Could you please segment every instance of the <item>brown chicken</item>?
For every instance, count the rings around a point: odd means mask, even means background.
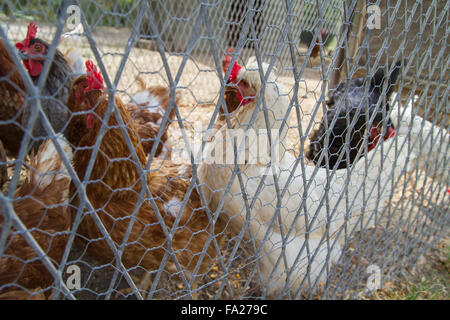
[[[149,200],[139,202],[142,187],[138,168],[146,165],[145,152],[140,144],[136,128],[126,108],[116,95],[115,101],[138,158],[138,162],[133,161],[131,154],[114,114],[111,114],[106,132],[102,139],[90,178],[90,182],[86,187],[87,194],[98,216],[117,247],[121,245],[135,209],[137,207],[137,216],[123,250],[122,261],[127,268],[141,266],[149,271],[161,268],[161,262],[167,250],[168,240]],[[166,227],[170,231],[178,217],[179,221],[170,244],[186,276],[191,278],[202,252],[206,251],[198,274],[204,273],[217,253],[212,241],[207,245],[208,237],[218,235],[222,230],[220,223],[213,225],[202,207],[199,196],[194,188],[183,211],[183,201],[190,184],[190,167],[186,165],[177,165],[170,160],[153,159],[147,177],[147,184]],[[72,112],[86,112],[78,116],[84,120],[83,137],[79,140],[73,161],[74,168],[79,177],[83,180],[101,124],[108,106],[108,96],[103,90],[102,75],[96,71],[92,61],[86,63],[88,76],[81,76],[74,81],[71,91],[68,106]],[[85,216],[78,230],[82,244],[94,258],[104,263],[113,263],[113,254],[100,232],[90,213]],[[178,272],[173,259],[170,257],[164,268],[171,273]],[[75,195],[72,205],[79,207],[79,199]],[[71,195],[75,194],[75,188],[71,187]]]
[[[131,117],[134,121],[134,124],[141,140],[142,146],[146,154],[150,153],[161,126],[164,115],[168,108],[170,97],[170,93],[168,88],[161,86],[153,86],[147,87],[142,79],[138,76],[137,81],[141,89],[131,97],[131,101],[125,106]],[[170,148],[168,144],[168,138],[167,129],[170,123],[167,122],[159,143],[157,147],[155,155],[162,158],[170,158]],[[174,112],[172,108],[168,117],[169,122],[174,119]],[[176,93],[175,98],[175,103],[178,104],[180,98]]]
[[[36,157],[31,153],[31,168],[25,181],[16,192],[13,202],[13,208],[18,216],[27,228],[32,230],[31,234],[53,263],[57,265],[60,261],[64,252],[71,224],[70,213],[67,206],[69,192],[70,178],[51,140],[47,140],[39,147]],[[24,237],[19,234],[12,227],[12,233],[8,235],[4,253],[0,259],[0,299],[32,299],[48,297],[52,291],[48,289],[54,280],[42,262],[38,260],[35,252],[28,244]],[[58,140],[70,161],[72,152],[69,145],[61,135]],[[4,220],[3,213],[0,217],[0,226],[3,227]]]
[[[8,123],[0,124],[0,138],[8,155],[14,156],[18,153],[23,135],[23,131],[20,127],[21,122],[21,118],[19,114],[24,102],[24,97],[25,87],[23,81],[6,49],[2,40],[0,38],[0,121],[8,121]]]
[[[28,103],[24,104],[26,92],[22,79],[6,50],[3,42],[0,42],[0,121],[8,121],[8,123],[0,124],[0,137],[9,155],[16,156],[20,148],[23,135],[22,127],[26,127],[32,110]],[[65,105],[68,97],[69,88],[73,79],[71,68],[60,51],[56,50],[46,81],[41,93],[41,105],[53,128],[57,132],[63,131],[67,121],[67,110]],[[28,27],[26,39],[21,42],[16,43],[16,47],[20,52],[23,62],[34,84],[37,85],[50,46],[48,43],[36,37],[38,28],[32,21]],[[36,148],[48,137],[39,116],[32,130],[33,139],[30,143]]]
[[[55,132],[61,132],[66,127],[68,115],[66,104],[70,87],[74,77],[72,70],[62,53],[57,49],[53,58],[47,77],[46,82],[42,90],[41,106],[48,118]],[[37,85],[50,47],[50,44],[43,40],[36,37],[38,27],[32,22],[28,26],[27,38],[24,41],[16,43],[16,47],[20,52],[24,65],[28,72],[34,84]],[[32,132],[34,140],[33,146],[37,147],[39,143],[46,139],[47,133],[39,117],[34,126]],[[31,108],[25,105],[21,121],[23,126],[26,126],[31,113]]]
[[[224,97],[227,108],[228,114],[232,113],[242,104],[240,103],[246,104],[246,100],[243,101],[243,98],[237,86],[237,76],[242,67],[236,61],[233,66],[228,79],[227,84],[225,87]],[[231,55],[227,54],[222,62],[222,68],[224,76],[232,60]],[[220,114],[218,120],[218,126],[223,124],[225,120],[225,111],[221,106],[220,110]],[[228,53],[231,53],[235,50],[232,48],[228,50]]]

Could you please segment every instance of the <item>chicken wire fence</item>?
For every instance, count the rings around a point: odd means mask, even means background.
[[[1,178],[0,297],[47,299],[230,299],[366,298],[387,283],[420,271],[420,259],[449,231],[448,124],[448,1],[378,1],[264,1],[61,1],[5,0],[0,5],[1,66],[0,85]],[[83,75],[86,60],[93,61],[102,76]],[[221,145],[229,133],[244,135],[229,145]],[[37,37],[28,27],[31,20],[37,24]],[[196,151],[214,151],[199,160]],[[151,113],[150,119],[139,112],[144,108]],[[33,42],[33,36],[48,42]]]

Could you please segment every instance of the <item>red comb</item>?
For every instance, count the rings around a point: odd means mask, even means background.
[[[237,76],[239,72],[242,67],[236,61],[234,64],[230,74],[229,79],[231,82],[236,83],[237,81]],[[224,59],[222,64],[223,70],[223,71],[225,74],[227,70],[232,59],[230,55],[227,54]],[[234,50],[234,48],[230,48],[227,52],[228,53],[232,53]]]
[[[235,64],[234,64],[231,72],[230,75],[229,79],[234,83],[238,82],[237,81],[237,78],[238,74],[242,67],[236,61]]]
[[[237,78],[238,74],[242,67],[236,61],[233,66],[229,76],[229,81],[230,81],[235,84],[237,83]],[[232,59],[230,55],[228,54],[227,54],[224,59],[222,63],[222,66],[224,74],[226,74],[226,72],[230,64]],[[236,95],[240,102],[242,102],[243,98],[240,93],[237,89]],[[234,50],[234,48],[230,48],[227,52],[228,53],[232,53]]]
[[[222,62],[222,68],[224,73],[226,73],[226,71],[228,68],[232,58],[231,57],[229,54],[227,54],[224,58]],[[230,53],[234,51],[234,48],[232,48],[227,51],[228,52],[226,53]]]
[[[37,25],[33,22],[30,22],[28,26],[27,35],[25,40],[21,42],[16,43],[16,48],[21,51],[29,46],[30,41],[35,38],[37,33],[38,29]]]
[[[91,60],[87,60],[85,64],[87,73],[87,78],[88,86],[85,90],[85,92],[89,90],[93,90],[95,89],[99,90],[103,89],[103,78],[101,74],[97,69],[95,65]]]

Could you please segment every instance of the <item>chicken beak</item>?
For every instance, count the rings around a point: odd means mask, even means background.
[[[395,136],[396,131],[395,130],[393,127],[389,126],[386,131],[386,133],[384,139],[386,140]]]
[[[25,50],[24,51],[20,51],[19,53],[19,57],[23,60],[27,60],[29,57]]]

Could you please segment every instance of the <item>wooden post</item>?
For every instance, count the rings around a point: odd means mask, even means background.
[[[355,41],[354,40],[354,45],[352,48],[352,53],[353,51],[352,58],[352,62],[355,63],[356,56],[363,39],[365,35],[365,30],[364,26],[366,25],[366,1],[364,0],[365,1],[361,1],[362,5],[361,12],[361,14],[358,14],[356,18],[358,22],[358,29]],[[356,24],[356,19],[355,22]]]
[[[365,0],[361,0],[356,3],[355,7],[350,8],[351,12],[350,17],[350,25],[342,24],[340,35],[346,35],[346,41],[343,46],[338,49],[338,55],[336,61],[334,65],[335,68],[332,73],[328,85],[328,90],[336,88],[341,80],[347,77],[347,71],[344,64],[346,58],[352,60],[349,62],[353,62],[353,58],[359,48],[361,42],[363,38],[363,31],[365,23],[364,24],[365,18],[362,16],[365,15]],[[358,32],[356,37],[350,37],[352,29],[356,29],[356,25],[358,25],[357,29]],[[364,14],[356,14],[355,10],[363,13]],[[360,10],[356,10],[357,8]]]

